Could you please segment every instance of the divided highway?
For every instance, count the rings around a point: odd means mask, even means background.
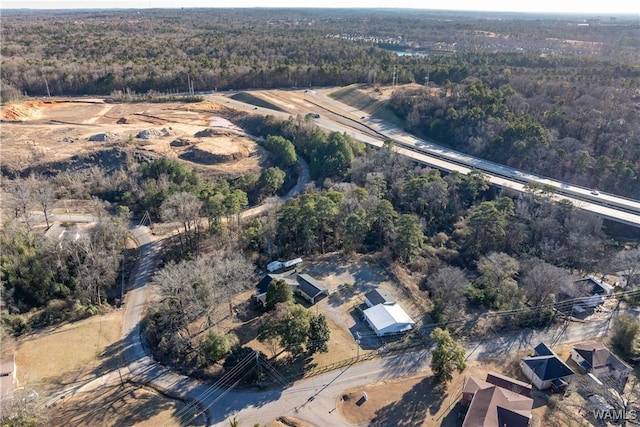
[[[571,201],[576,207],[598,214],[604,218],[640,228],[640,201],[603,193],[590,189],[573,185],[491,162],[446,148],[416,137],[384,122],[370,119],[366,113],[327,97],[324,90],[313,91],[268,91],[268,96],[260,90],[251,94],[279,107],[280,111],[256,106],[228,98],[220,94],[209,96],[212,100],[251,112],[263,114],[270,114],[281,117],[312,112],[321,115],[314,122],[325,130],[343,132],[365,143],[380,147],[385,139],[389,138],[395,141],[398,153],[409,157],[417,162],[449,172],[454,170],[465,174],[474,168],[486,174],[493,185],[525,193],[527,184],[536,183],[554,188],[553,197],[558,200],[563,199]]]

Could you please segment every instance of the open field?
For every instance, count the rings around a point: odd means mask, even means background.
[[[84,320],[65,324],[31,334],[11,342],[3,341],[3,352],[15,350],[19,386],[37,392],[43,402],[48,402],[56,394],[73,389],[91,380],[113,371],[124,364],[122,344],[122,333],[123,311],[115,310],[103,315],[97,315]],[[174,414],[183,406],[182,402],[167,398],[151,390],[141,388],[119,380],[117,375],[112,375],[115,381],[105,384],[95,383],[91,386],[87,385],[75,394],[71,393],[49,408],[50,425],[58,426],[73,425],[93,425],[114,426],[123,425],[170,426],[184,424],[174,418]]]
[[[35,333],[19,339],[16,343],[16,361],[18,368],[19,383],[27,388],[32,388],[42,394],[58,392],[84,381],[92,379],[114,369],[122,363],[119,347],[122,331],[123,312],[113,311],[107,314],[94,316],[88,319]]]
[[[153,157],[159,155],[183,160],[213,173],[232,174],[242,174],[251,171],[259,171],[266,157],[265,153],[251,138],[225,118],[231,112],[226,107],[207,101],[190,104],[176,103],[114,103],[101,99],[77,98],[65,99],[32,100],[18,104],[7,104],[2,107],[1,118],[3,123],[0,134],[3,143],[0,149],[5,173],[40,167],[46,164],[58,165],[59,169],[70,169],[80,158],[96,153],[104,154],[93,158],[93,162],[114,168],[118,158],[117,151],[119,147],[135,148],[140,155]]]
[[[202,425],[203,420],[199,419],[194,420],[189,418],[189,413],[179,420],[174,415],[185,407],[185,403],[165,397],[153,390],[128,384],[123,385],[114,383],[94,390],[90,392],[79,394],[64,401],[52,409],[50,423],[53,426],[81,425],[86,426],[116,426],[131,425],[151,427],[159,426],[170,427],[184,425]]]

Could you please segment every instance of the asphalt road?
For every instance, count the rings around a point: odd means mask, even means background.
[[[239,392],[233,391],[227,394],[224,401],[213,403],[211,423],[216,426],[228,426],[228,419],[235,417],[244,425],[262,424],[278,417],[288,415],[310,422],[318,426],[344,426],[349,425],[335,409],[338,400],[345,390],[352,389],[381,381],[429,372],[431,350],[421,350],[394,355],[390,355],[353,365],[346,368],[303,380],[286,389],[259,393],[255,392]],[[467,345],[467,360],[487,359],[493,362],[503,360],[508,354],[531,349],[542,341],[550,345],[601,337],[608,332],[610,316],[593,322],[558,326],[543,330],[525,330],[500,336],[494,335],[481,342],[474,342]]]
[[[395,145],[397,152],[420,163],[448,171],[456,171],[467,174],[471,169],[478,169],[487,175],[491,183],[500,187],[526,193],[525,183],[531,181],[552,186],[557,190],[552,198],[570,200],[577,208],[596,213],[606,218],[640,228],[640,201],[603,193],[593,194],[594,190],[576,186],[500,165],[446,148],[416,137],[390,124],[369,118],[367,113],[332,99],[325,95],[328,90],[293,90],[291,91],[271,91],[268,95],[263,91],[256,91],[257,96],[268,96],[269,101],[278,105],[285,112],[258,107],[229,98],[223,94],[208,95],[210,99],[245,111],[263,114],[269,114],[284,118],[294,115],[312,112],[321,115],[314,121],[323,129],[347,134],[358,140],[373,146],[381,147],[384,139],[389,138],[405,144],[413,149],[405,148],[399,144]]]

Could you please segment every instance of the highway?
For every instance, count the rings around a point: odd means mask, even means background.
[[[380,148],[386,138],[394,140],[398,153],[409,157],[415,161],[447,172],[456,171],[466,174],[473,169],[479,170],[487,176],[492,185],[525,193],[527,183],[537,183],[554,189],[554,193],[551,197],[557,200],[570,200],[577,208],[595,213],[604,218],[640,228],[640,201],[609,194],[559,181],[488,161],[449,149],[416,137],[396,127],[381,121],[371,119],[367,113],[327,97],[328,90],[255,91],[251,94],[268,102],[284,111],[255,106],[228,97],[232,93],[208,95],[210,100],[235,108],[258,114],[269,114],[285,119],[292,115],[312,113],[321,115],[313,121],[324,130],[345,133],[360,141]]]

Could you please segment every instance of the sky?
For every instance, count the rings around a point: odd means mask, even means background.
[[[491,11],[520,12],[578,13],[615,14],[627,13],[640,14],[640,1],[636,0],[394,0],[315,0],[311,5],[297,0],[0,0],[0,8],[5,9],[27,8],[42,9],[134,8],[136,9],[153,8],[230,7],[298,7],[361,8],[402,8],[448,10]]]

